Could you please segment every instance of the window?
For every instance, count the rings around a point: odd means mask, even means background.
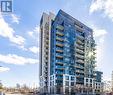
[[[66,86],[69,86],[69,82],[67,80],[65,83]]]
[[[92,82],[92,79],[90,79],[90,82]]]
[[[71,60],[69,58],[65,58],[65,61],[69,62]]]
[[[92,84],[90,84],[90,87],[92,87]]]
[[[88,79],[86,79],[86,82],[88,82]]]
[[[86,87],[88,87],[88,84],[86,82]]]
[[[71,82],[71,86],[74,86],[74,82]]]
[[[50,82],[50,86],[52,86],[52,82]]]
[[[65,80],[69,80],[69,76],[64,77],[67,79]]]
[[[71,80],[74,80],[74,77],[71,77]]]
[[[62,80],[56,80],[56,84],[58,85],[62,85]]]

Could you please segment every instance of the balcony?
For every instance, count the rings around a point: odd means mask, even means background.
[[[56,46],[61,47],[65,46],[61,43],[57,42],[56,45]]]
[[[64,27],[61,25],[57,25],[56,28],[60,30],[64,30]]]
[[[63,53],[63,48],[57,47],[56,47],[56,52],[59,53]]]
[[[61,75],[63,75],[63,71],[56,71],[56,74]]]
[[[94,47],[96,46],[95,41],[92,43],[93,48]]]
[[[44,48],[44,52],[48,52],[48,47],[47,49],[45,49],[47,48]]]
[[[63,77],[56,77],[56,80],[63,80]]]
[[[79,35],[77,35],[77,38],[81,40],[84,40],[85,38],[83,36]]]
[[[48,56],[48,54],[43,54],[45,55],[43,56],[47,58]]]
[[[56,52],[61,53],[63,53],[63,50],[57,49]]]
[[[76,24],[75,25],[76,29],[80,32],[83,32],[84,29]]]
[[[93,55],[96,55],[96,52],[93,52]]]
[[[63,48],[61,47],[56,47],[56,50],[63,50]]]
[[[79,60],[79,58],[76,62],[84,64],[84,61],[83,60]]]
[[[97,56],[93,55],[90,57],[95,60],[97,58],[95,57]]]
[[[62,66],[56,66],[56,69],[64,70],[64,67]]]
[[[76,49],[76,53],[77,52],[81,54],[83,54],[86,53],[82,50]]]
[[[94,60],[91,62],[96,63],[98,62]]]
[[[84,56],[79,54],[74,55],[78,58],[83,59],[84,59]]]
[[[49,46],[49,44],[43,44],[45,45],[43,46],[48,48]]]
[[[84,67],[79,65],[76,65],[75,67],[80,69],[84,69]]]
[[[80,73],[84,74],[84,71],[82,70],[76,70],[76,73]]]
[[[56,60],[55,62],[58,64],[63,64],[63,60]]]
[[[64,36],[64,34],[58,31],[55,33],[60,36]]]
[[[92,65],[94,68],[98,66],[95,64]]]
[[[84,45],[84,42],[80,40],[77,40],[76,43],[82,45]]]
[[[64,40],[64,39],[60,37],[56,37],[56,40],[59,41],[63,42]]]
[[[55,64],[62,65],[63,65],[63,62],[58,62]]]
[[[62,56],[64,55],[60,53],[56,53],[56,56]]]
[[[60,54],[56,53],[56,57],[59,58],[63,59],[61,58],[63,58],[63,54]]]
[[[49,40],[49,36],[46,34],[44,34],[44,38],[45,40]]]
[[[76,75],[77,78],[84,78],[84,75]]]
[[[76,48],[82,50],[84,50],[84,47],[80,45],[76,44]]]
[[[95,51],[97,49],[94,47],[91,48]]]

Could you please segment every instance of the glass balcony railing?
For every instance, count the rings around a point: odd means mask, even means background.
[[[57,55],[56,57],[60,59],[63,59],[63,56]]]
[[[76,29],[80,32],[82,32],[84,29],[81,27],[75,24]]]
[[[79,40],[77,40],[76,43],[82,45],[84,45],[84,42]]]
[[[56,63],[59,64],[63,64],[63,60],[56,60]]]
[[[49,46],[49,44],[43,44],[45,45],[43,46],[48,48]]]
[[[76,75],[77,78],[84,78],[84,75]]]
[[[78,58],[82,59],[86,58],[82,55],[78,54],[74,55]]]
[[[56,74],[63,75],[63,71],[56,71]]]
[[[93,55],[97,54],[95,53],[97,52],[93,52]]]
[[[56,43],[63,44],[63,42],[61,41],[56,41]]]
[[[57,47],[56,50],[56,52],[63,53],[63,48],[61,48]]]
[[[63,53],[63,50],[56,50],[56,52]]]
[[[64,45],[62,43],[56,42],[56,46],[63,47]]]
[[[85,38],[83,36],[79,35],[77,35],[77,38],[83,41]]]
[[[81,53],[79,54],[83,54],[86,53],[82,50],[80,50],[76,48],[76,52]]]
[[[84,50],[84,47],[80,45],[76,44],[76,48],[82,50]]]
[[[57,31],[56,34],[60,36],[64,36],[65,35],[61,32]]]
[[[64,55],[60,53],[56,53],[56,56],[62,56]]]
[[[76,70],[76,73],[84,73],[84,71],[82,70]]]
[[[61,25],[57,25],[56,28],[60,30],[64,30],[64,27]]]
[[[64,69],[64,67],[62,66],[56,66],[56,69]]]
[[[84,61],[79,59],[75,61],[79,63],[84,63]]]
[[[60,41],[63,42],[64,40],[64,39],[60,37],[56,37],[56,41]]]
[[[75,67],[80,69],[84,69],[84,67],[79,65],[76,65]]]

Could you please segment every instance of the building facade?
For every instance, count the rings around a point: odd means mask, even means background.
[[[96,88],[94,87],[96,82],[97,82],[96,78],[95,65],[96,61],[95,60],[95,42],[93,37],[93,33],[92,29],[91,29],[82,23],[66,13],[64,11],[60,10],[56,16],[51,16],[46,14],[46,15],[43,14],[41,21],[40,28],[41,34],[40,38],[41,42],[40,49],[41,49],[40,58],[41,62],[40,63],[40,83],[41,89],[43,92],[47,92],[53,94],[59,94],[74,95],[77,93],[88,93],[95,94]],[[46,23],[50,23],[47,25],[46,27]],[[101,80],[99,83],[101,84]],[[48,39],[45,38],[47,37]],[[48,43],[45,42],[47,41]],[[49,17],[49,21],[48,19]]]
[[[112,81],[104,80],[104,83],[103,92],[107,94],[107,93],[111,93],[112,91]]]
[[[49,80],[50,76],[49,78],[50,75],[50,52],[51,38],[51,31],[50,33],[51,29],[51,25],[52,21],[54,18],[54,14],[50,13],[49,14],[49,15],[45,13],[44,12],[40,21],[40,69],[39,67],[40,71],[38,72],[40,72],[39,76],[40,80],[39,78],[40,82],[40,88],[41,92],[43,92],[47,93],[49,88],[48,88],[50,84],[49,83],[50,78]]]

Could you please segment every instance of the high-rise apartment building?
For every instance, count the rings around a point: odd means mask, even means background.
[[[41,92],[45,93],[58,94],[63,94],[72,95],[76,93],[89,93],[94,94],[97,89],[95,85],[100,78],[98,80],[97,78],[98,74],[102,74],[95,71],[95,42],[93,36],[93,30],[88,27],[82,23],[66,13],[63,11],[61,9],[55,17],[52,13],[48,15],[44,13],[42,16],[40,24],[40,31],[41,33],[40,40],[40,84]],[[100,92],[101,85],[101,81],[98,81],[98,82],[100,86],[97,91]]]
[[[51,25],[54,18],[54,14],[50,13],[49,14],[49,15],[45,13],[44,12],[40,21],[40,69],[39,67],[40,71],[40,75],[39,73],[40,77],[40,82],[41,92],[43,92],[47,93],[49,88],[48,88],[50,84],[49,85],[50,75],[50,63],[51,65],[50,61],[51,47]]]

